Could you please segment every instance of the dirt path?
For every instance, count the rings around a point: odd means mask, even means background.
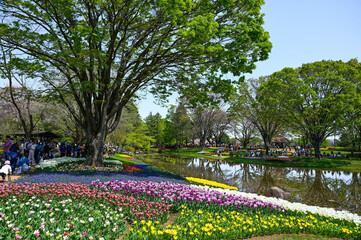
[[[296,240],[294,239],[301,240],[342,240],[338,238],[321,237],[309,234],[276,234],[274,235],[263,236],[253,237],[246,240]]]
[[[8,176],[6,176],[5,180],[6,182],[4,183],[12,182],[17,180],[23,176],[24,175],[19,175],[21,174],[17,175],[10,175],[10,180]],[[0,179],[1,181],[1,177]]]

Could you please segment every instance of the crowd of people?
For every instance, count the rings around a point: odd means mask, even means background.
[[[30,166],[38,164],[44,160],[49,159],[56,157],[68,157],[81,158],[79,157],[86,158],[88,150],[86,145],[84,144],[60,143],[53,141],[41,141],[37,139],[31,139],[27,140],[25,139],[14,141],[10,136],[6,136],[5,144],[0,145],[4,150],[3,161],[0,161],[0,167],[2,162],[4,164],[0,169],[0,174],[5,180],[5,175],[12,174],[26,173],[30,170]]]

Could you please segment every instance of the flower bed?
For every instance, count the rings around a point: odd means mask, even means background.
[[[231,190],[230,186],[202,179],[188,178],[194,183],[201,184],[206,186],[190,185],[181,177],[146,164],[124,165],[129,172],[102,172],[98,170],[80,169],[64,172],[57,172],[39,169],[36,174],[27,175],[17,181],[17,184],[0,184],[0,239],[139,239],[238,239],[282,233],[303,233],[350,239],[361,239],[360,216],[346,212],[289,202],[281,199],[271,198]],[[180,213],[171,224],[166,227],[162,225],[172,212]],[[73,162],[63,159],[55,166],[66,165],[72,169]],[[132,224],[130,230],[125,236],[126,220]],[[118,166],[119,162],[111,161],[106,164]]]
[[[17,183],[48,183],[48,184],[56,182],[57,183],[74,183],[91,184],[92,181],[98,180],[106,182],[113,180],[122,180],[126,181],[128,180],[151,181],[158,182],[169,181],[186,184],[186,180],[169,178],[169,176],[161,175],[157,176],[153,175],[149,175],[147,176],[143,173],[137,174],[136,172],[124,173],[85,172],[58,173],[40,172],[42,173],[31,174],[33,175],[27,175],[15,181]]]
[[[116,154],[116,156],[123,157],[131,157],[129,155],[125,154]]]
[[[146,200],[142,200],[116,193],[105,192],[97,189],[92,189],[87,185],[75,183],[67,184],[55,184],[22,184],[0,185],[0,237],[5,237],[8,239],[33,239],[35,238],[46,239],[65,236],[71,239],[80,239],[87,234],[108,239],[116,239],[123,233],[126,227],[124,220],[127,219],[131,220],[154,219],[162,222],[166,220],[171,204],[166,204],[163,202],[151,202]]]
[[[298,216],[297,218],[293,216],[269,214],[264,214],[260,212],[252,213],[241,213],[234,211],[226,211],[218,212],[188,209],[186,206],[182,206],[182,211],[179,217],[176,218],[172,224],[165,227],[152,221],[139,221],[134,222],[134,226],[127,235],[126,239],[211,239],[238,239],[249,238],[253,236],[259,236],[284,233],[295,233],[293,234],[305,233],[321,235],[332,237],[338,237],[348,239],[360,239],[361,235],[361,229],[354,224],[345,221],[333,222],[326,219],[311,215]]]
[[[97,172],[95,171],[102,172],[119,172],[123,171],[123,167],[121,165],[119,166],[103,167],[99,167],[89,166],[84,164],[80,164],[72,163],[73,164],[69,164],[62,166],[59,167],[53,170],[56,172],[67,172],[84,171]]]
[[[313,214],[317,214],[322,216],[329,217],[337,219],[344,220],[356,223],[357,225],[361,225],[361,216],[351,213],[347,211],[336,211],[335,209],[308,205],[294,202],[294,203],[279,198],[267,197],[259,195],[252,193],[248,193],[231,190],[223,189],[218,189],[220,188],[215,189],[207,186],[194,186],[192,187],[202,189],[208,191],[212,190],[216,190],[224,194],[234,195],[236,196],[243,197],[251,199],[258,199],[262,201],[270,203],[277,204],[288,210],[301,212],[307,214],[311,213]]]
[[[143,170],[137,167],[124,164],[124,166],[123,164],[124,168],[123,172],[136,172],[141,171]]]
[[[120,172],[136,172],[141,171],[143,170],[139,168],[134,166],[123,164],[122,165],[121,161],[119,165],[119,161],[110,160],[106,161],[105,159],[104,164],[107,165],[111,164],[111,166],[98,167],[90,166],[84,164],[76,163],[72,163],[61,166],[57,168],[53,168],[52,171],[57,172],[108,172],[115,172],[113,173]]]
[[[206,185],[208,186],[220,188],[234,190],[238,190],[238,188],[224,184],[213,181],[211,181],[204,179],[190,177],[186,177],[186,178],[189,182],[193,184]]]
[[[85,161],[85,158],[80,158],[62,157],[58,157],[60,158],[56,158],[45,160],[37,165],[36,164],[36,168],[40,169],[49,168],[54,168],[58,165],[62,163],[69,163],[74,162]]]
[[[170,182],[162,182],[138,181],[116,181],[102,182],[98,181],[93,181],[91,185],[99,189],[107,191],[117,192],[128,195],[151,199],[152,200],[165,200],[174,203],[173,211],[177,211],[182,204],[194,209],[203,208],[210,208],[214,210],[225,210],[223,209],[242,211],[253,211],[260,210],[264,212],[280,211],[282,212],[286,211],[285,209],[276,204],[263,202],[257,199],[250,199],[238,196],[228,194],[224,194],[216,190],[206,190],[187,185]]]

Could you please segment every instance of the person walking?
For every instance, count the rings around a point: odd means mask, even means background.
[[[61,157],[65,157],[66,156],[67,146],[66,147],[65,143],[61,143],[60,148],[59,146],[60,151],[60,155]]]
[[[71,157],[72,153],[72,144],[70,143],[68,143],[66,147],[67,148],[66,152],[66,156],[69,157]]]
[[[19,149],[19,157],[18,155],[19,159],[24,155],[24,145],[23,141],[20,141],[18,143],[20,142]]]
[[[30,144],[28,144],[29,154],[29,158],[31,162],[31,165],[35,165],[35,156],[36,142],[35,144],[34,140],[31,140]]]
[[[12,172],[15,172],[16,165],[18,160],[20,151],[19,146],[21,145],[21,141],[17,141],[19,142],[12,144],[12,146],[10,148],[10,160]]]
[[[12,145],[12,141],[10,137],[10,136],[7,135],[6,138],[6,143],[4,145],[0,145],[0,147],[3,147],[4,149],[4,151],[5,159],[10,161],[10,148]]]

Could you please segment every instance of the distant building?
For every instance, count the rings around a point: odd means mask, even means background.
[[[287,146],[289,146],[290,142],[289,140],[282,135],[279,135],[279,136],[272,138],[271,142],[275,147],[279,148],[283,148]]]

